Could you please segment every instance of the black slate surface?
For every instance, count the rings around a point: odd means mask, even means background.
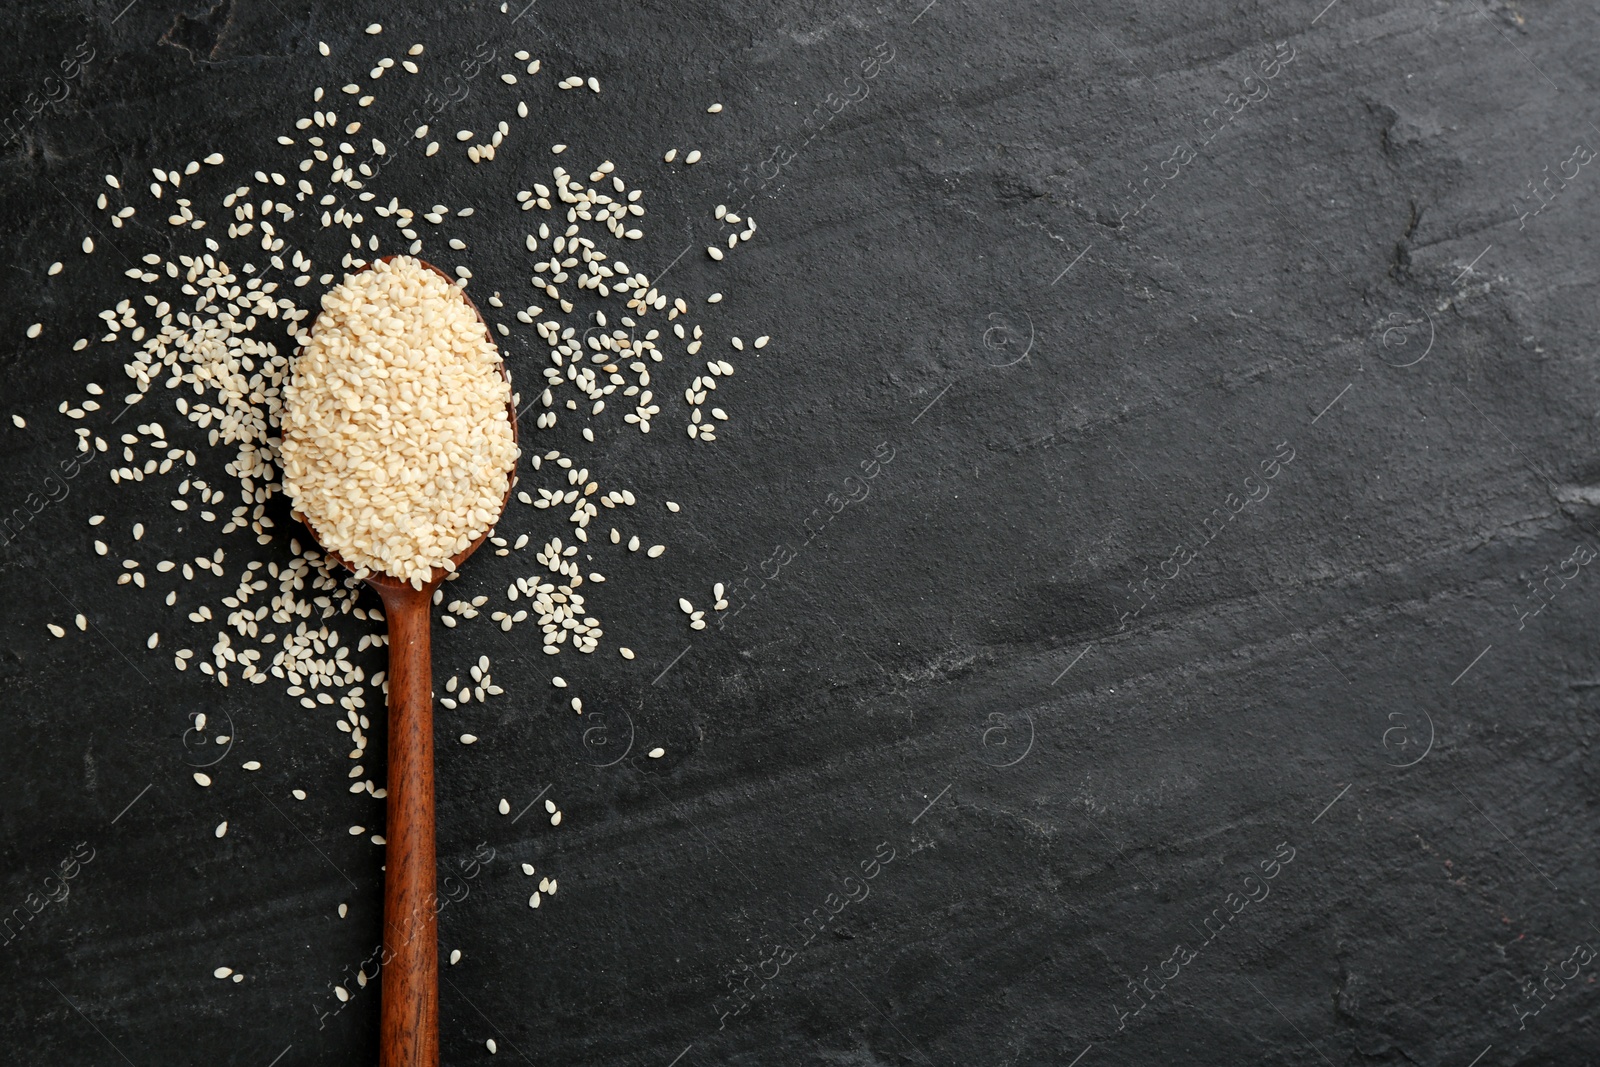
[[[87,515],[150,525],[142,552],[194,556],[218,541],[164,506],[170,487],[112,487],[102,464],[35,509],[78,424],[55,411],[92,379],[108,386],[96,433],[120,412],[127,344],[71,352],[142,253],[178,248],[145,186],[150,168],[222,151],[229,163],[190,182],[209,214],[234,180],[292,158],[271,142],[328,89],[418,39],[431,59],[400,106],[375,105],[370,128],[404,151],[371,187],[414,203],[479,204],[465,224],[475,290],[525,291],[524,227],[511,201],[560,140],[651,190],[641,265],[686,293],[728,292],[707,321],[776,340],[723,388],[734,418],[715,447],[688,442],[676,408],[649,440],[613,422],[588,446],[564,423],[550,438],[637,491],[639,532],[671,546],[664,566],[612,561],[605,654],[561,665],[592,712],[578,720],[531,637],[435,629],[441,678],[487,651],[508,697],[484,709],[441,714],[439,858],[465,896],[445,909],[444,1062],[510,1062],[677,1067],[717,1064],[1580,1064],[1598,1053],[1592,714],[1600,698],[1593,584],[1600,483],[1596,436],[1593,63],[1600,13],[1578,2],[935,3],[398,5],[13,3],[0,91],[12,115],[0,193],[6,267],[0,358],[0,418],[0,514],[28,517],[0,551],[3,906],[25,914],[0,946],[0,1045],[14,1064],[345,1064],[375,1060],[377,986],[335,999],[378,942],[382,852],[344,827],[381,824],[375,801],[346,795],[347,739],[274,685],[223,688],[170,666],[170,648],[209,640],[155,594],[113,585],[118,555],[94,556]],[[521,47],[544,59],[539,110],[492,166],[422,159],[405,134],[408,103],[464,59]],[[749,206],[760,235],[721,266],[700,255],[717,201]],[[194,712],[230,722],[234,741],[209,791],[192,783]],[[494,63],[435,123],[444,133],[505,116]],[[726,624],[688,634],[675,597],[750,579]],[[116,172],[141,212],[120,231],[92,203]],[[559,798],[564,825],[500,817],[543,795]],[[485,555],[461,583],[491,593],[514,571]],[[534,912],[522,861],[558,878],[561,891]],[[603,93],[551,91],[570,72],[599,76]],[[513,374],[538,375],[534,347],[508,342]],[[697,168],[662,167],[669,146],[706,152]],[[62,862],[74,873],[63,899],[38,906]]]

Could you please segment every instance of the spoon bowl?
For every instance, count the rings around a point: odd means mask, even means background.
[[[432,595],[442,581],[457,570],[488,538],[488,529],[443,567],[436,567],[420,588],[412,582],[371,570],[362,579],[382,598],[388,633],[388,693],[386,851],[379,1067],[437,1067],[439,1059],[436,865],[430,616]],[[355,574],[358,569],[324,546],[308,519],[295,510],[292,517],[301,522],[328,558]],[[480,310],[463,290],[458,290],[494,344],[493,335]],[[507,407],[514,445],[518,441],[515,393]],[[499,514],[503,514],[516,480],[513,465]],[[454,281],[440,269],[419,259],[420,264],[454,285]],[[503,355],[499,372],[510,383]]]

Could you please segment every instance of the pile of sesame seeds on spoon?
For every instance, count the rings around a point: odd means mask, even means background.
[[[385,644],[383,611],[362,602],[360,582],[306,536],[275,523],[268,509],[284,491],[284,409],[292,349],[310,343],[310,308],[296,290],[325,287],[385,254],[427,254],[460,281],[471,280],[471,254],[455,220],[491,217],[528,256],[526,295],[479,294],[479,305],[496,337],[528,337],[547,358],[536,393],[512,401],[529,412],[522,465],[509,486],[516,506],[485,532],[506,594],[450,596],[448,577],[432,596],[449,628],[493,627],[514,636],[536,626],[544,655],[635,652],[609,635],[598,616],[607,601],[635,603],[623,589],[605,596],[602,552],[671,560],[647,522],[628,520],[639,500],[626,484],[607,484],[602,452],[585,457],[540,444],[538,434],[577,421],[585,446],[608,418],[648,435],[681,389],[684,434],[696,443],[715,444],[730,420],[724,394],[736,366],[702,349],[725,344],[733,358],[770,340],[753,329],[749,345],[725,325],[723,292],[672,294],[627,261],[648,216],[644,193],[598,152],[591,168],[560,165],[586,149],[539,137],[541,102],[564,90],[600,102],[598,79],[573,72],[557,79],[527,51],[483,60],[500,77],[485,80],[492,115],[467,129],[436,133],[409,114],[409,77],[428,85],[427,49],[416,43],[391,56],[360,59],[361,81],[342,77],[311,93],[309,113],[287,123],[262,149],[283,161],[244,173],[215,152],[107,177],[90,198],[106,235],[131,262],[125,293],[70,345],[60,335],[72,318],[30,325],[25,342],[42,354],[106,344],[123,355],[131,387],[119,412],[108,387],[90,381],[52,412],[14,411],[9,433],[69,433],[85,463],[109,459],[112,485],[157,482],[183,520],[183,533],[167,541],[100,492],[85,541],[109,582],[150,596],[148,654],[168,656],[174,668],[225,686],[276,683],[308,710],[328,708],[350,743],[345,766],[323,765],[282,786],[295,801],[338,792],[350,834],[384,846],[380,811],[364,806],[388,796],[384,784],[365,773],[371,699],[388,689],[388,676],[367,653]],[[441,171],[508,165],[546,171],[511,198],[494,203],[409,204],[383,191],[388,168]],[[706,247],[720,274],[735,269],[735,250],[757,235],[754,220],[720,205],[705,214],[718,235]],[[107,253],[87,234],[47,265],[51,286],[72,286],[74,257]],[[464,707],[517,695],[489,682],[453,689],[439,703]],[[277,769],[240,756],[193,776],[201,789],[232,769],[270,777]],[[140,248],[141,230],[127,223],[142,211],[166,218],[171,239]],[[68,643],[89,630],[90,618],[41,619],[53,637]],[[311,248],[341,230],[348,245],[335,264]],[[668,179],[703,158],[696,150],[662,167]],[[208,452],[226,457],[223,476],[202,474]],[[567,668],[557,687],[582,689],[581,669]],[[474,680],[489,677],[488,656],[472,656]],[[324,44],[308,62],[343,65]],[[706,612],[687,611],[685,626],[703,630]],[[250,968],[229,960],[228,977],[241,981]],[[362,52],[387,39],[375,23]],[[689,598],[658,606],[674,618]],[[217,838],[225,835],[230,813],[218,811]],[[365,127],[395,128],[386,142]],[[580,550],[597,558],[580,568]]]

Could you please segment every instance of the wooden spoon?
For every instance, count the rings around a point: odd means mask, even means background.
[[[443,579],[481,547],[488,531],[452,559],[452,568],[436,568],[421,588],[383,573],[371,572],[363,579],[382,598],[389,636],[386,853],[381,998],[380,1067],[436,1067],[439,1061],[437,913],[430,612],[432,594]],[[474,311],[493,344],[493,336],[476,305],[461,290],[460,296]],[[514,442],[518,433],[514,398],[507,406]],[[323,546],[328,558],[354,572],[355,568]],[[453,284],[455,280],[438,268],[419,259],[420,263]],[[316,539],[316,531],[302,514],[292,513]],[[510,500],[513,470],[501,511]],[[510,381],[502,359],[501,374]]]

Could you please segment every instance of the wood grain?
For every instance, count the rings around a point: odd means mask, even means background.
[[[430,629],[431,583],[420,590],[396,583],[374,583],[384,602],[389,634],[387,853],[383,936],[385,952],[381,975],[380,1067],[436,1067],[438,1060],[438,974],[434,767]]]

